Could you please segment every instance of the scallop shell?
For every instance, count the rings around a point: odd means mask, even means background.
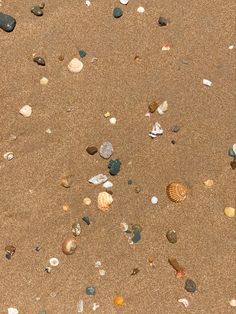
[[[177,203],[182,202],[186,198],[188,190],[186,186],[180,183],[174,182],[173,182],[169,184],[166,189],[167,194],[170,200]]]
[[[100,192],[98,196],[98,208],[103,211],[105,211],[109,210],[110,207],[113,201],[112,195],[106,192]]]

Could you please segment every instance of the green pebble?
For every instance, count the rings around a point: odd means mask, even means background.
[[[123,14],[123,12],[119,7],[115,7],[117,8],[114,8],[113,12],[113,16],[116,18],[120,18]]]

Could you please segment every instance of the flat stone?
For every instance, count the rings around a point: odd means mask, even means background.
[[[92,155],[96,154],[98,150],[97,147],[93,146],[90,146],[86,148],[87,153],[91,155]]]
[[[102,174],[99,174],[95,176],[90,178],[88,181],[90,182],[88,183],[91,183],[95,185],[98,185],[103,183],[107,181],[108,180],[107,176]]]
[[[113,12],[113,16],[116,18],[120,18],[123,14],[123,12],[120,8],[116,7],[117,8],[114,8]]]
[[[81,219],[88,225],[90,225],[91,221],[90,223],[90,218],[87,216],[85,216]]]
[[[133,231],[133,235],[132,239],[133,243],[136,243],[140,241],[141,239],[141,234],[140,230],[136,229]]]
[[[104,188],[108,189],[113,187],[113,183],[109,181],[106,181],[103,185]]]
[[[37,56],[35,57],[34,57],[33,61],[39,65],[44,66],[45,66],[46,62],[45,64],[45,59],[43,57]]]
[[[31,12],[36,16],[42,16],[43,15],[43,11],[41,6],[37,5],[36,5],[31,8]]]
[[[109,171],[110,174],[113,175],[113,176],[118,174],[120,170],[121,162],[117,159],[115,160],[110,160],[108,165]]]
[[[197,289],[196,284],[193,280],[189,279],[187,279],[185,283],[185,290],[191,293],[194,293]]]
[[[12,16],[5,14],[1,12],[0,13],[0,28],[7,32],[9,32],[13,31],[16,25],[16,20]]]
[[[111,143],[109,142],[104,142],[100,147],[99,152],[101,157],[105,159],[109,159],[111,156],[113,152],[113,147]]]
[[[148,107],[149,112],[154,113],[156,110],[158,106],[157,102],[155,101],[153,101]]]
[[[233,148],[229,148],[228,151],[228,155],[231,157],[236,157],[236,154]]]

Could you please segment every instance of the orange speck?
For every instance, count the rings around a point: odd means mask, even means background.
[[[69,205],[68,204],[64,204],[63,206],[63,210],[66,211],[70,210],[69,209]]]
[[[123,305],[124,300],[122,296],[116,296],[114,299],[114,304],[119,306]]]

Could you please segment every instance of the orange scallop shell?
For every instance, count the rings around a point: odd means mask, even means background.
[[[174,182],[173,182],[169,184],[168,185],[166,189],[167,194],[170,200],[177,203],[181,202],[186,199],[187,194],[188,190],[188,188],[184,185],[180,183]]]

